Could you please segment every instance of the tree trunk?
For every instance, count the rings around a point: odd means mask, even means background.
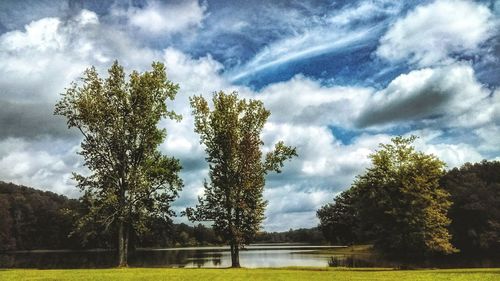
[[[125,266],[128,266],[129,244],[129,237],[130,229],[127,223],[124,228],[124,262]]]
[[[125,235],[125,229],[124,222],[120,220],[119,224],[118,235],[118,267],[127,267],[127,251],[126,240],[128,240],[128,236],[127,239],[125,237],[129,235]]]
[[[128,226],[128,224],[125,224],[124,229],[124,234],[125,238],[123,242],[123,247],[124,251],[123,255],[125,258],[125,266],[128,266],[128,251],[129,237],[130,229]]]
[[[239,245],[235,243],[232,243],[230,247],[231,247],[231,260],[232,264],[231,267],[234,268],[238,268],[240,267],[239,256]]]

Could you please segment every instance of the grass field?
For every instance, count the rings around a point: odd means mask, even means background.
[[[73,270],[38,270],[30,269],[22,270],[16,269],[10,270],[0,270],[0,280],[4,281],[15,280],[118,280],[122,281],[131,280],[167,280],[171,281],[184,280],[249,280],[253,281],[262,280],[312,280],[316,281],[327,280],[395,280],[399,281],[440,280],[447,280],[462,281],[469,280],[492,281],[500,281],[500,268],[490,269],[462,269],[440,270],[401,270],[379,269],[350,269],[308,268],[260,269],[171,269],[149,268],[128,268],[126,269],[95,269]]]

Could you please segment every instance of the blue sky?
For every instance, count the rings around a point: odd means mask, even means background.
[[[178,97],[170,106],[185,117],[181,123],[161,122],[170,134],[160,148],[166,153],[180,158],[184,167],[182,174],[186,185],[174,208],[179,211],[195,203],[207,171],[203,150],[193,129],[187,97],[196,94],[208,95],[217,90],[237,91],[244,97],[261,99],[273,113],[263,133],[266,150],[281,139],[297,147],[300,157],[287,164],[283,174],[269,176],[265,196],[269,202],[264,229],[273,231],[317,225],[314,211],[351,183],[369,164],[367,157],[378,145],[396,135],[418,135],[417,149],[439,156],[451,168],[469,161],[500,158],[500,44],[499,29],[500,1],[438,0],[434,1],[163,1],[63,1],[0,1],[0,179],[53,191],[75,197],[78,193],[71,178],[71,171],[86,171],[78,155],[80,137],[76,132],[67,130],[63,119],[53,116],[53,105],[70,82],[79,78],[85,68],[94,65],[103,73],[115,58],[128,69],[147,70],[153,60],[166,63],[169,78],[180,85]]]

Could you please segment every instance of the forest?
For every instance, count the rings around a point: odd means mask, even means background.
[[[110,235],[96,230],[94,235],[86,238],[85,243],[82,244],[84,233],[74,233],[74,226],[77,220],[74,214],[84,211],[85,207],[81,201],[51,192],[39,190],[33,188],[0,181],[0,251],[33,250],[48,249],[52,250],[63,249],[92,249],[99,248],[112,249],[116,247],[115,243]],[[210,226],[168,222],[159,220],[153,220],[149,222],[151,231],[133,239],[132,247],[148,248],[194,246],[222,245],[222,242]],[[258,233],[255,239],[255,243],[299,243],[322,244],[326,241],[318,228],[299,229],[282,232],[268,232],[262,231]]]

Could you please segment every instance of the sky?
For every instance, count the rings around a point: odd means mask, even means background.
[[[453,0],[419,1],[362,0],[354,1],[166,1],[144,0],[117,1],[81,0],[1,0],[0,5],[0,180],[52,191],[75,198],[79,196],[70,172],[87,172],[79,155],[81,136],[74,130],[68,130],[64,118],[53,115],[54,105],[71,81],[78,81],[84,70],[93,64],[103,76],[115,58],[129,71],[147,71],[154,60],[165,63],[169,79],[181,86],[176,99],[166,105],[184,116],[180,123],[165,120],[160,123],[169,133],[160,148],[163,153],[179,158],[183,166],[182,177],[186,185],[173,207],[179,213],[188,206],[194,206],[203,191],[202,183],[208,172],[204,151],[194,130],[188,100],[193,95],[211,96],[214,91],[238,91],[241,97],[261,100],[272,113],[261,135],[267,151],[279,140],[296,147],[299,157],[287,163],[282,173],[268,175],[264,195],[268,203],[263,229],[269,232],[317,226],[316,210],[350,185],[370,164],[368,155],[397,135],[417,135],[416,149],[435,155],[447,163],[447,169],[484,159],[500,161],[500,1],[479,1]],[[186,218],[175,218],[176,222],[185,222]]]

